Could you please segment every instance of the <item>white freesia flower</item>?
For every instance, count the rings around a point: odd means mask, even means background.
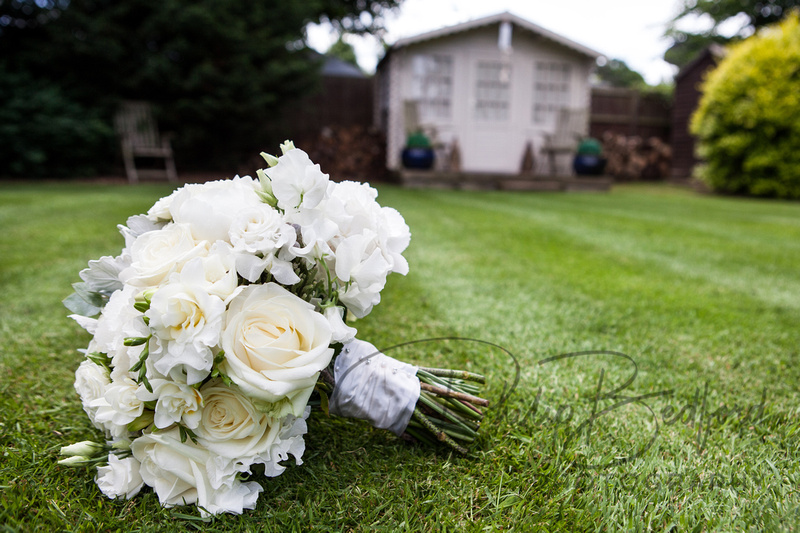
[[[227,240],[232,222],[237,217],[240,210],[261,205],[261,201],[255,191],[260,188],[259,183],[248,176],[238,177],[230,180],[188,185],[175,195],[170,205],[169,209],[175,222],[187,224],[197,241],[208,241],[212,243],[219,240]]]
[[[140,463],[136,458],[132,457],[120,458],[113,454],[109,454],[108,459],[108,465],[98,467],[95,480],[99,488],[103,494],[112,499],[122,497],[130,499],[138,493],[144,484],[140,471]]]
[[[290,249],[293,255],[307,259],[313,263],[333,254],[330,244],[339,232],[339,228],[326,210],[331,204],[323,201],[316,209],[301,209],[286,214],[286,221],[300,228],[302,246],[296,245]]]
[[[310,407],[306,407],[302,417],[296,417],[290,414],[282,419],[279,435],[275,444],[268,450],[268,454],[261,454],[259,461],[265,465],[264,474],[269,477],[275,477],[281,474],[286,468],[279,463],[288,460],[289,454],[293,456],[297,465],[302,464],[302,456],[305,450],[305,442],[303,437],[307,432],[307,425],[306,420],[310,413]]]
[[[98,406],[94,403],[99,399],[103,399],[107,388],[110,384],[111,380],[107,369],[87,359],[81,362],[76,372],[76,378],[74,383],[74,387],[81,400],[83,408],[94,426],[103,429],[102,423],[97,421],[96,417]]]
[[[324,262],[336,276],[340,299],[357,318],[365,317],[380,300],[380,293],[384,287],[388,274],[395,272],[405,275],[408,271],[408,263],[402,255],[410,240],[410,232],[402,217],[394,209],[381,207],[376,201],[377,191],[366,184],[351,182],[330,183],[325,198],[315,209],[300,209],[286,215],[286,220],[301,227],[302,247],[292,248],[294,254],[313,262]],[[318,279],[324,280],[324,276],[318,273]]]
[[[215,459],[213,454],[204,448],[189,441],[181,442],[179,430],[175,428],[164,432],[146,434],[134,440],[130,447],[133,455],[141,464],[140,473],[145,483],[153,488],[163,506],[169,507],[196,503],[201,509],[202,515],[226,512],[240,514],[245,509],[254,509],[258,495],[263,489],[258,483],[252,482],[242,483],[233,476],[212,483],[208,473],[207,464]]]
[[[329,176],[321,171],[320,167],[311,161],[306,152],[296,148],[289,150],[278,158],[278,164],[264,171],[271,181],[272,191],[278,202],[278,207],[285,210],[294,210],[301,207],[306,208],[314,208],[323,200],[329,183]]]
[[[409,245],[411,236],[410,231],[401,214],[393,208],[387,207],[381,207],[380,218],[377,230],[380,247],[390,265],[391,271],[405,276],[409,270],[408,262],[402,254]]]
[[[269,402],[281,402],[273,416],[282,416],[288,413],[300,415],[312,391],[319,373],[330,361],[334,351],[330,348],[331,330],[327,321],[314,307],[275,283],[252,285],[245,288],[230,304],[221,340],[225,358],[219,369],[226,374],[249,396]]]
[[[369,231],[374,236],[376,248],[380,249],[389,265],[390,271],[405,275],[408,271],[408,265],[402,254],[410,242],[410,231],[403,218],[394,208],[382,207],[376,201],[378,191],[366,184],[346,181],[333,183],[329,190],[330,204],[340,203],[341,207],[330,211],[339,228],[340,239]]]
[[[346,324],[344,320],[344,316],[345,308],[338,306],[332,306],[324,309],[323,314],[328,321],[332,331],[332,342],[341,343],[346,343],[353,339],[357,332],[356,328],[351,327]]]
[[[165,429],[175,423],[181,422],[185,426],[191,429],[196,428],[200,422],[203,403],[203,396],[195,387],[164,379],[154,379],[149,381],[153,391],[149,392],[145,387],[140,387],[137,391],[137,397],[144,402],[156,401],[154,419],[155,426],[160,429]]]
[[[158,353],[151,352],[156,370],[165,376],[169,375],[176,379],[185,373],[186,383],[191,384],[201,382],[211,371],[213,360],[213,347],[218,343],[225,305],[219,297],[210,295],[203,290],[202,284],[204,280],[202,268],[185,270],[178,276],[172,278],[171,282],[154,293],[149,309],[145,314],[150,320],[149,327],[164,345]]]
[[[191,225],[185,224],[179,224],[173,223],[165,226],[161,229],[146,233],[137,238],[130,247],[131,261],[131,266],[121,272],[120,278],[127,284],[144,289],[159,286],[166,282],[170,274],[179,271],[186,262],[195,257],[208,255],[209,242],[205,240],[197,240],[193,237]]]

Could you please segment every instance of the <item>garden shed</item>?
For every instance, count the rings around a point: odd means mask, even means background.
[[[671,178],[681,180],[691,178],[692,171],[698,160],[695,154],[695,137],[690,133],[689,128],[692,115],[697,108],[702,94],[701,85],[707,74],[714,69],[725,54],[725,48],[717,44],[713,44],[700,52],[695,58],[682,68],[675,78],[675,89],[672,116],[672,131],[671,144],[673,151]]]
[[[385,132],[387,140],[387,168],[397,171],[401,169],[401,153],[409,133],[420,129],[428,134],[437,149],[437,170],[449,170],[453,148],[458,145],[458,170],[475,173],[518,174],[526,154],[538,162],[536,168],[546,171],[544,149],[566,116],[571,118],[574,136],[587,134],[590,100],[590,77],[599,53],[510,13],[506,12],[398,40],[388,51],[378,66],[375,103],[377,125]],[[559,172],[569,173],[569,153],[559,153]]]

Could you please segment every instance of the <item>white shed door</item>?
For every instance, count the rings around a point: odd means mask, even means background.
[[[520,157],[517,136],[519,117],[515,117],[513,97],[514,71],[510,59],[496,54],[471,54],[470,69],[469,106],[465,122],[467,127],[463,135],[462,164],[465,171],[514,173],[518,171]]]

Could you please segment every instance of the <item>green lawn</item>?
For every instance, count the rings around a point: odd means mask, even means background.
[[[520,366],[517,387],[513,357],[482,343],[450,340],[410,345],[389,354],[414,362],[480,371],[490,378],[486,395],[495,402],[469,458],[408,445],[390,434],[316,412],[311,416],[304,464],[263,483],[265,490],[255,511],[201,521],[194,508],[161,509],[151,491],[129,502],[107,500],[96,488],[88,472],[56,467],[59,446],[96,437],[72,388],[73,373],[90,338],[71,321],[60,304],[88,260],[119,252],[122,240],[114,227],[170,191],[162,186],[1,186],[0,196],[0,530],[136,531],[201,529],[205,531],[376,530],[610,530],[794,530],[800,522],[800,409],[798,401],[800,330],[800,204],[711,197],[666,187],[624,186],[602,195],[411,191],[381,186],[379,200],[400,210],[412,229],[408,277],[391,277],[381,303],[369,317],[357,323],[360,337],[382,347],[424,338],[461,337],[496,343],[512,353]],[[557,355],[588,351],[603,352],[549,360]]]

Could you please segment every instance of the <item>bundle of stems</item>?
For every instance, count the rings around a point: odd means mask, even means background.
[[[485,376],[460,370],[419,367],[417,373],[420,383],[421,392],[411,419],[405,431],[405,435],[417,441],[429,444],[442,443],[462,454],[468,454],[467,446],[475,440],[484,415],[480,407],[489,407],[489,401],[476,395],[480,392],[480,385],[485,384]],[[331,394],[336,382],[330,368],[322,371],[316,388],[320,394],[320,407],[327,412],[327,397]]]
[[[468,452],[467,446],[475,440],[484,415],[480,407],[488,407],[488,400],[478,397],[480,390],[479,384],[485,384],[484,376],[466,371],[420,367],[417,372],[421,388],[420,397],[406,431],[408,435],[419,441],[430,443],[438,441],[463,454]]]

